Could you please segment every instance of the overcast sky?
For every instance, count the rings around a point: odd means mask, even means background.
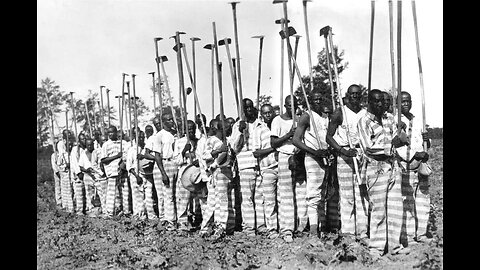
[[[193,69],[191,36],[202,40],[195,42],[197,86],[202,112],[211,118],[211,51],[202,48],[206,44],[214,42],[212,22],[216,23],[217,39],[232,38],[231,53],[235,58],[234,32],[232,8],[228,0],[205,1],[125,0],[37,0],[37,83],[48,77],[56,82],[62,91],[75,92],[74,97],[84,99],[90,90],[99,92],[99,86],[103,85],[112,90],[109,102],[116,102],[113,96],[120,94],[122,86],[122,73],[136,74],[136,93],[153,109],[152,79],[149,72],[156,71],[154,37],[164,37],[159,43],[159,53],[168,57],[165,67],[174,100],[178,103],[178,77],[176,55],[172,49],[175,40],[168,38],[178,31],[186,32],[180,39],[185,43],[191,68]],[[325,39],[318,34],[320,29],[328,25],[332,27],[334,44],[344,51],[344,57],[350,66],[339,76],[343,94],[350,84],[357,83],[367,86],[370,36],[371,0],[314,0],[307,3],[307,14],[313,65],[317,63],[315,55],[325,47]],[[256,100],[258,68],[259,40],[250,37],[264,34],[261,76],[261,94],[273,95],[273,104],[279,104],[280,74],[280,26],[273,22],[283,16],[282,4],[273,4],[271,0],[244,0],[236,5],[243,91],[243,96]],[[443,127],[443,1],[417,0],[416,7],[425,92],[426,120],[431,127]],[[371,83],[373,88],[384,90],[391,88],[390,38],[389,33],[388,0],[377,0],[375,6],[375,18],[372,75]],[[413,101],[413,113],[421,118],[421,102],[419,73],[415,41],[411,1],[403,1],[402,32],[402,89],[411,93]],[[287,5],[290,23],[301,37],[299,43],[297,61],[302,75],[308,75],[308,60],[302,0],[290,0]],[[223,89],[225,112],[227,116],[236,116],[236,108],[226,49],[222,46],[219,51],[220,60],[223,64]],[[397,7],[394,0],[394,42],[396,51]],[[289,95],[288,76],[284,74],[284,96]],[[219,114],[218,91],[215,87],[215,114]],[[184,64],[185,86],[190,87],[187,70]],[[193,100],[190,98],[188,110],[193,113]]]

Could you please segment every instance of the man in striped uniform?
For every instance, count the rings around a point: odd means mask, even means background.
[[[427,237],[427,229],[430,207],[430,200],[428,176],[420,174],[418,171],[420,163],[428,161],[429,157],[428,153],[424,149],[423,144],[426,144],[428,150],[430,143],[427,132],[423,133],[421,120],[416,118],[410,111],[412,106],[411,94],[402,90],[401,95],[401,121],[405,123],[407,136],[410,144],[397,148],[396,150],[400,158],[400,164],[402,171],[402,196],[404,196],[404,209],[406,234],[408,245],[415,244],[419,242],[427,242],[431,241]]]
[[[228,144],[222,141],[224,134],[223,126],[220,121],[214,119],[210,121],[210,135],[206,141],[205,150],[202,157],[207,165],[207,172],[209,179],[206,185],[208,192],[206,207],[201,211],[203,216],[200,233],[203,238],[210,234],[209,226],[213,225],[213,239],[219,239],[225,236],[226,233],[231,233],[235,227],[234,196],[232,166],[232,150]]]
[[[75,212],[79,215],[84,215],[86,210],[85,199],[85,187],[83,177],[83,175],[78,168],[78,165],[80,157],[86,150],[86,138],[85,134],[81,132],[78,136],[78,142],[76,146],[72,150],[70,160],[71,158],[71,167],[73,175],[74,194],[75,206]]]
[[[256,225],[256,216],[255,197],[256,193],[261,194],[257,184],[257,174],[255,170],[255,167],[257,163],[253,153],[255,146],[260,144],[255,142],[255,134],[262,124],[261,120],[257,118],[257,114],[254,108],[253,102],[247,98],[242,99],[243,107],[243,111],[246,118],[245,121],[241,120],[235,123],[232,129],[232,147],[236,155],[237,159],[240,181],[241,206],[242,218],[242,229],[248,236],[254,236],[257,228]]]
[[[326,136],[329,118],[320,116],[321,112],[321,108],[322,94],[317,90],[312,90],[308,101],[312,110],[308,113],[303,113],[299,120],[298,125],[292,140],[293,143],[296,147],[305,152],[305,167],[307,175],[306,186],[306,199],[308,218],[310,226],[309,233],[311,237],[320,237],[326,227],[326,202],[325,204],[326,187],[323,183],[325,177],[325,173],[328,168],[327,157],[329,156],[328,145],[326,142]]]
[[[175,186],[174,182],[176,178],[177,168],[173,160],[173,153],[175,138],[173,134],[175,134],[175,126],[172,113],[166,111],[162,116],[163,128],[155,136],[151,150],[154,152],[156,166],[158,169],[153,171],[154,175],[155,187],[158,194],[163,193],[163,201],[164,213],[163,217],[160,217],[161,226],[165,225],[167,230],[174,230],[176,227],[176,219],[174,195],[175,193]],[[154,125],[158,125],[158,118],[154,118]],[[158,205],[160,215],[160,199]]]
[[[102,147],[104,143],[108,140],[108,135],[102,134],[99,141],[99,148],[94,149],[92,153],[91,159],[92,167],[97,174],[94,185],[95,185],[98,196],[99,196],[101,212],[104,214],[106,210],[104,210],[106,204],[107,184],[107,178],[105,172],[104,166],[101,162],[101,158]]]
[[[292,173],[289,168],[288,160],[298,151],[292,143],[291,139],[295,131],[293,124],[292,113],[292,105],[295,111],[298,107],[298,102],[295,96],[293,98],[293,106],[291,102],[291,97],[290,95],[285,98],[284,106],[285,108],[285,113],[277,116],[272,120],[271,129],[271,146],[278,151],[278,180],[276,188],[277,192],[278,218],[279,232],[285,241],[289,243],[293,241],[293,234],[295,223],[294,194],[293,186],[294,184],[294,179],[292,179]]]
[[[139,219],[147,219],[147,207],[151,207],[148,212],[153,212],[153,205],[145,205],[145,183],[153,181],[153,168],[154,162],[145,158],[144,156],[145,152],[145,134],[142,130],[138,131],[138,142],[128,149],[126,167],[130,174],[129,176],[131,189],[132,191],[133,217]]]
[[[357,126],[358,120],[367,112],[360,107],[361,95],[361,89],[357,84],[353,84],[348,87],[346,95],[348,102],[344,107],[346,115],[346,121],[343,116],[342,110],[339,106],[333,113],[328,128],[326,138],[326,142],[335,150],[337,158],[337,171],[339,187],[340,204],[341,231],[344,236],[349,235],[359,236],[364,239],[368,238],[368,199],[361,195],[366,194],[366,183],[360,184],[361,179],[357,179],[354,165],[353,158],[357,158],[358,173],[360,173],[361,164],[357,156],[361,151]],[[349,148],[349,139],[353,147]]]
[[[57,166],[61,183],[61,192],[62,208],[66,211],[73,214],[75,210],[74,206],[73,191],[73,173],[71,173],[71,167],[70,154],[72,150],[74,142],[73,141],[74,138],[69,138],[69,131],[64,130],[64,134],[68,134],[65,137],[66,140],[63,145],[62,151],[59,151],[56,161],[56,166]]]
[[[59,169],[56,163],[57,159],[59,155],[57,146],[59,141],[55,141],[53,146],[54,150],[54,151],[51,156],[51,166],[53,171],[54,183],[54,188],[55,200],[57,208],[61,209],[62,208],[61,195],[61,183]]]
[[[277,195],[278,173],[278,153],[275,149],[271,147],[271,124],[274,117],[274,110],[271,104],[264,104],[261,108],[261,116],[265,124],[253,135],[258,137],[254,140],[259,142],[258,148],[253,153],[254,157],[258,159],[260,170],[260,183],[262,194],[261,194],[264,201],[264,213],[262,213],[261,218],[264,218],[267,232],[267,237],[273,239],[279,236],[278,231],[278,226]],[[257,225],[258,223],[258,217],[257,215]]]
[[[116,198],[117,194],[122,197],[121,204],[125,200],[123,192],[122,194],[123,187],[121,181],[121,172],[120,163],[126,161],[126,154],[129,144],[125,141],[118,138],[118,132],[116,126],[110,126],[108,129],[108,140],[103,144],[101,152],[101,162],[104,167],[107,180],[107,191],[105,203],[105,207],[101,210],[105,210],[104,217],[113,217],[122,205],[118,205],[115,209]]]
[[[406,144],[406,135],[403,133],[396,134],[397,128],[392,118],[383,119],[384,109],[384,97],[381,91],[377,89],[372,89],[368,95],[368,106],[366,114],[360,118],[357,124],[360,142],[365,161],[365,165],[362,170],[362,179],[367,186],[369,199],[371,204],[370,223],[370,235],[369,246],[371,254],[375,256],[383,255],[387,251],[393,254],[408,253],[408,249],[404,249],[400,243],[400,237],[402,222],[403,207],[401,193],[401,173],[396,162],[396,158],[392,149],[394,147],[398,148]]]
[[[175,164],[179,169],[179,173],[176,180],[175,194],[177,214],[178,229],[185,231],[189,231],[192,229],[188,219],[191,192],[182,185],[181,174],[188,165],[192,164],[198,165],[195,153],[196,151],[198,140],[195,135],[196,131],[196,124],[191,120],[187,120],[187,132],[185,136],[176,140],[174,146],[173,160]]]
[[[161,129],[161,121],[158,116],[153,119],[153,123],[155,127],[155,132],[151,125],[145,125],[145,133],[146,137],[144,158],[154,163],[152,174],[152,177],[147,179],[144,183],[145,198],[145,202],[147,214],[147,218],[150,220],[158,220],[160,216],[163,220],[164,213],[163,202],[163,191],[159,193],[156,190],[157,186],[161,190],[162,185],[161,183],[159,167],[155,165],[155,157],[152,151],[153,147],[153,143],[155,136]],[[157,182],[158,186],[154,184]]]

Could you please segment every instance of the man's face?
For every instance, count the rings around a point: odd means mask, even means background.
[[[253,101],[247,99],[244,103],[244,112],[246,117],[250,118],[254,118],[256,117],[255,113],[255,109],[253,103]]]
[[[89,152],[93,152],[94,148],[94,141],[90,139],[88,140],[86,140],[86,148]]]
[[[392,112],[391,108],[392,110],[392,99],[390,95],[388,93],[384,93],[384,110],[391,113]]]
[[[116,141],[118,137],[118,133],[116,129],[117,128],[110,127],[107,132],[108,136],[109,139],[113,141]]]
[[[162,115],[163,124],[166,129],[170,129],[174,128],[174,122],[172,114],[166,114]]]
[[[274,115],[274,111],[272,106],[263,106],[261,109],[261,115],[265,122],[267,123],[271,123],[273,119]]]
[[[159,118],[155,117],[153,120],[153,124],[155,128],[157,131],[157,132],[161,130],[161,122]]]
[[[383,114],[384,110],[384,97],[382,93],[374,93],[371,100],[369,100],[369,106],[370,106],[372,111],[375,115],[379,115]]]
[[[138,139],[138,144],[140,145],[144,145],[145,143],[145,133],[143,132],[139,132]]]
[[[226,118],[228,119],[226,120],[229,126],[232,127],[233,127],[233,126],[235,123],[235,119],[228,117],[230,118]]]
[[[100,137],[100,141],[99,142],[100,146],[102,146],[104,142],[108,140],[108,136],[106,135],[101,135]]]
[[[84,134],[80,134],[78,138],[79,140],[80,146],[85,147],[86,145],[86,136]]]
[[[401,99],[401,108],[402,114],[404,114],[410,112],[412,105],[411,96],[409,94],[403,93],[402,92]]]
[[[321,107],[322,97],[321,93],[313,93],[310,100],[312,109],[313,110],[317,112],[321,112]]]
[[[329,119],[332,113],[332,110],[330,106],[326,105],[322,105],[321,110],[323,118],[324,117],[328,117]]]
[[[292,112],[291,99],[289,98],[287,98],[285,102],[284,107],[286,111],[286,112],[290,117],[292,116]],[[296,111],[298,107],[298,103],[296,99],[294,99],[294,107],[295,111]]]
[[[98,140],[100,136],[100,132],[96,131],[94,131],[93,134],[93,138],[96,140]]]
[[[188,122],[187,127],[188,135],[190,139],[195,139],[196,128],[195,124],[194,124],[190,122]]]
[[[361,96],[361,91],[360,87],[353,87],[349,89],[348,96],[348,103],[352,105],[359,105],[361,101],[362,95]]]

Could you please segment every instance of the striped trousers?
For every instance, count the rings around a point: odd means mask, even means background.
[[[61,181],[60,177],[55,173],[53,174],[54,182],[54,186],[55,198],[56,206],[58,207],[62,207]]]
[[[279,152],[278,163],[278,174],[277,193],[278,215],[279,230],[282,235],[293,234],[295,223],[294,193],[294,186],[291,171],[289,168],[288,158],[292,155]]]
[[[326,224],[328,228],[329,231],[335,230],[339,230],[340,228],[340,199],[339,190],[337,189],[336,188],[334,194],[328,198],[326,198]]]
[[[429,217],[430,205],[430,199],[428,177],[420,175],[412,171],[405,171],[402,175],[402,195],[404,199],[404,221],[405,227],[402,233],[402,240],[406,240],[411,243],[415,237],[426,236]]]
[[[261,190],[263,191],[264,203],[264,214],[266,227],[269,232],[276,231],[278,230],[278,220],[277,197],[278,173],[278,167],[273,167],[275,168],[262,169],[261,174],[262,181],[261,182]]]
[[[175,190],[175,197],[178,222],[179,223],[187,224],[188,222],[189,206],[191,192],[183,187],[183,186],[181,182],[181,177],[179,174],[176,181]]]
[[[294,183],[293,185],[294,197],[294,204],[295,226],[295,232],[303,232],[307,224],[308,220],[307,197],[307,181],[297,181],[296,179],[292,179]]]
[[[153,185],[152,185],[156,192],[157,213],[157,217],[161,220],[164,220],[165,211],[164,206],[164,185],[162,181],[162,175],[159,168],[158,168],[157,164],[154,164],[153,175]],[[152,191],[152,199],[153,197],[153,189]]]
[[[162,181],[162,175],[159,171],[157,175],[155,175],[155,169],[154,174],[155,187],[157,191],[157,195],[159,199],[160,198],[158,195],[160,191],[163,191],[163,211],[164,209],[163,219],[160,215],[161,208],[160,199],[158,202],[159,216],[161,221],[166,221],[171,224],[173,224],[176,222],[175,195],[175,191],[177,176],[177,165],[172,161],[164,159],[163,164],[164,169],[169,179],[169,186],[164,185]],[[158,186],[162,186],[163,187],[159,190]],[[155,181],[157,177],[158,181]]]
[[[323,181],[325,177],[325,169],[321,167],[319,161],[315,160],[313,157],[306,153],[305,158],[305,165],[307,176],[306,190],[307,188],[306,197],[307,209],[310,226],[314,225],[318,225],[320,222],[319,230],[322,230],[322,227],[326,227],[326,202],[325,204],[326,192],[325,185],[323,185]]]
[[[121,192],[121,197],[120,195],[122,208],[124,214],[131,214],[132,212],[132,201],[131,194],[132,196],[130,182],[129,178],[128,173],[124,175],[123,174],[120,178],[120,182],[121,186],[120,188]]]
[[[122,200],[117,200],[117,197],[121,194],[121,190],[120,175],[116,175],[118,176],[107,177],[107,188],[106,192],[105,207],[101,210],[105,210],[105,214],[109,216],[113,216],[115,213],[115,208],[116,204],[120,204]],[[117,205],[118,209],[119,205]]]
[[[378,250],[382,252],[386,249],[391,251],[395,248],[400,247],[400,240],[403,212],[403,203],[401,195],[401,172],[396,164],[393,165],[387,162],[371,160],[367,161],[366,174],[368,193],[371,205],[370,222],[369,228],[370,232],[369,248]]]
[[[69,172],[61,172],[63,171],[59,172],[60,176],[61,186],[61,193],[62,206],[65,210],[66,211],[72,213],[76,210],[74,208],[73,189],[73,175],[71,180],[69,177]]]
[[[361,237],[367,237],[368,225],[368,208],[369,206],[367,198],[361,196],[359,186],[360,179],[354,180],[356,179],[354,166],[352,158],[340,154],[337,158],[337,171],[339,188],[340,202],[340,209],[341,229],[342,233],[355,234]],[[355,217],[356,219],[356,225],[355,222]],[[356,226],[356,232],[355,229],[355,224]],[[360,171],[360,164],[359,169]]]
[[[102,213],[106,213],[106,203],[107,187],[108,179],[106,178],[97,179],[95,185],[97,189],[97,193],[99,197],[100,201],[100,206],[102,209]]]
[[[248,168],[239,170],[240,182],[241,209],[242,213],[242,227],[243,231],[248,232],[255,232],[256,227],[255,224],[256,220],[255,209],[255,193],[257,178],[254,168]]]
[[[154,204],[154,183],[154,178],[153,174],[145,174],[147,175],[142,175],[142,176],[144,180],[143,184],[144,196],[144,201],[147,219],[151,220],[155,220],[159,218],[158,217],[155,211]]]
[[[76,176],[74,180],[74,187],[75,213],[80,214],[84,214],[85,212],[85,189],[84,180],[79,178]]]
[[[142,180],[142,182],[140,185],[137,183],[137,179],[134,174],[129,173],[129,177],[131,190],[132,202],[132,212],[133,216],[140,217],[142,217],[146,215],[145,196],[145,192],[144,185],[147,181],[143,174],[141,173],[138,174]]]
[[[96,194],[95,189],[95,182],[91,176],[85,173],[84,176],[83,180],[85,192],[85,212],[89,211],[94,208],[93,202],[95,198]]]

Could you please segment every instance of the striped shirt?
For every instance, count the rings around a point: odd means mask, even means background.
[[[136,145],[134,145],[128,149],[126,160],[126,168],[128,172],[129,170],[133,168],[135,172],[137,172],[138,174],[137,165],[137,151],[138,149],[138,154],[142,154],[144,155],[146,150],[145,147],[143,149],[135,144]],[[152,174],[153,172],[153,160],[149,160],[145,158],[142,159],[138,161],[139,165],[140,173],[145,174]],[[147,169],[146,171],[144,170]]]
[[[258,138],[259,143],[260,147],[257,149],[266,149],[271,148],[271,132],[267,125],[264,122],[261,127],[257,129],[255,134]],[[261,169],[272,168],[278,165],[278,162],[275,157],[275,152],[272,152],[260,160],[260,167]]]
[[[245,140],[241,149],[237,154],[238,169],[254,168],[257,164],[257,160],[253,155],[253,151],[261,147],[259,132],[261,132],[262,127],[264,124],[260,119],[256,119],[253,123],[246,122],[248,131],[246,132],[249,134],[247,144]],[[232,128],[232,136],[233,148],[236,152],[240,145],[239,145],[242,132],[239,131],[239,127],[240,121],[237,121]]]
[[[155,138],[153,140],[153,146],[151,150],[153,151],[161,154],[163,159],[169,159],[173,158],[174,147],[175,139],[174,135],[164,129],[161,130],[155,134]]]
[[[360,141],[360,145],[363,151],[367,157],[373,157],[365,151],[368,149],[373,150],[383,150],[376,153],[372,154],[374,156],[383,154],[388,156],[392,156],[392,146],[391,141],[394,136],[396,131],[396,127],[394,119],[392,116],[387,116],[387,118],[382,120],[382,122],[378,122],[373,114],[367,111],[364,116],[360,118],[357,125],[359,136]]]
[[[120,140],[113,141],[109,139],[109,140],[104,143],[101,149],[101,153],[102,159],[104,158],[111,157],[117,155],[120,151]],[[119,162],[121,161],[118,159],[116,159],[107,164],[104,164],[104,166],[105,172],[107,177],[113,177],[118,176]],[[128,149],[129,149],[130,143],[124,140],[122,140],[122,157],[123,161],[126,161],[126,157]]]

